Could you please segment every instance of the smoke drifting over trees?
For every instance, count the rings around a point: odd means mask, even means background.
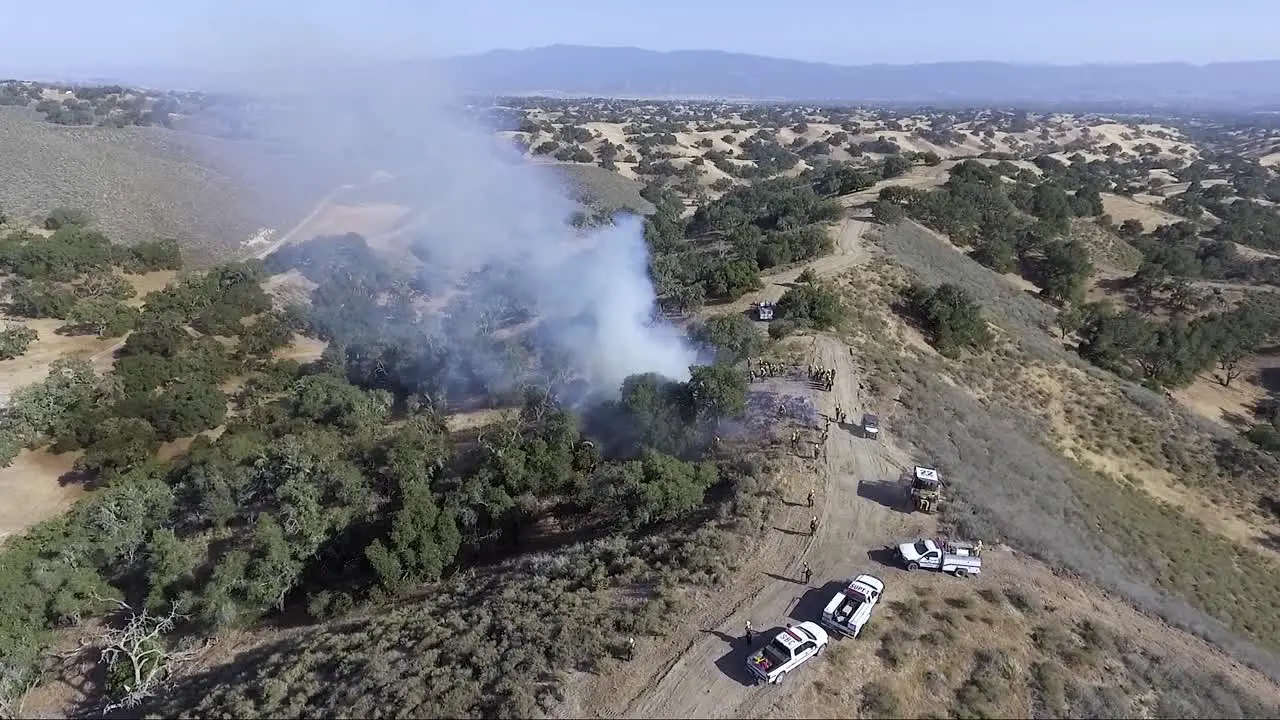
[[[371,298],[365,319],[344,300],[320,334],[351,349],[355,345],[400,346],[402,352],[415,353],[444,380],[414,390],[435,397],[503,393],[529,383],[544,385],[553,378],[577,378],[579,394],[614,393],[628,375],[652,372],[683,382],[697,357],[674,327],[650,321],[655,299],[641,220],[621,214],[602,228],[574,231],[568,220],[579,208],[550,168],[531,165],[472,118],[442,84],[423,77],[336,78],[326,75],[321,82],[253,88],[263,102],[254,105],[253,132],[276,139],[304,161],[293,166],[341,168],[346,183],[361,183],[376,172],[387,172],[392,179],[368,192],[390,193],[417,213],[408,234],[408,249],[416,263],[406,263],[373,282],[363,266],[360,281],[351,274],[364,251],[355,237],[282,249],[267,264],[274,272],[296,267],[313,281],[334,288],[353,281],[364,285],[357,294]],[[396,340],[386,336],[387,319],[400,319]],[[276,177],[274,183],[314,183],[314,178]],[[335,88],[333,82],[348,82],[351,88]]]

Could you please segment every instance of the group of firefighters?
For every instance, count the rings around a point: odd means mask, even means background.
[[[837,402],[835,409],[835,418],[837,422],[843,425],[848,423],[848,415]],[[828,418],[828,426],[830,422]]]
[[[781,376],[788,372],[789,368],[786,364],[760,360],[753,367],[750,360],[748,360],[748,370],[751,382],[763,381],[767,378]],[[808,365],[808,376],[809,382],[827,391],[832,391],[836,372],[834,368],[827,368],[820,366]]]
[[[819,436],[818,441],[809,441],[808,444],[812,445],[814,459],[818,458],[820,453],[825,453],[826,448],[826,444],[829,438],[830,431],[828,423]],[[801,435],[799,430],[793,430],[791,435],[790,442],[793,451],[798,455],[800,451],[800,447],[802,442]]]
[[[769,377],[776,377],[784,374],[789,369],[785,364],[759,360],[754,368],[751,365],[749,358],[747,364],[751,382],[762,381]]]
[[[808,375],[810,383],[816,384],[826,391],[831,391],[834,385],[835,371],[833,368],[826,368],[819,366],[810,365],[808,368]]]

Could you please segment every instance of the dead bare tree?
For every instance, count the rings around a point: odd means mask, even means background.
[[[171,675],[177,666],[199,655],[209,644],[193,649],[169,648],[165,637],[185,615],[179,613],[175,603],[165,615],[155,615],[145,608],[137,612],[126,602],[94,595],[94,599],[116,606],[115,615],[123,621],[121,625],[105,627],[92,636],[82,639],[78,651],[97,650],[108,677],[108,692],[112,697],[102,712],[107,713],[118,709],[135,707],[154,694]]]
[[[25,716],[23,712],[25,697],[35,686],[39,678],[37,674],[18,666],[7,663],[0,663],[0,719],[20,718]]]

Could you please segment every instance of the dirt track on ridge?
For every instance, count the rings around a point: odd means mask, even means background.
[[[746,557],[730,581],[700,599],[665,637],[639,640],[634,660],[599,676],[585,677],[560,712],[565,716],[640,717],[763,717],[771,707],[812,683],[816,673],[800,671],[780,687],[749,688],[745,668],[747,652],[741,635],[747,619],[758,632],[770,632],[789,622],[814,619],[839,583],[860,571],[877,572],[867,553],[891,541],[931,529],[929,520],[888,506],[897,498],[882,488],[895,481],[908,458],[892,444],[892,435],[879,442],[859,437],[856,426],[863,412],[878,410],[865,405],[856,360],[840,340],[821,333],[803,340],[810,344],[804,362],[837,369],[833,391],[810,390],[801,367],[799,380],[776,378],[752,386],[753,394],[768,393],[805,398],[824,416],[834,416],[837,403],[847,412],[852,426],[832,425],[825,458],[798,460],[799,468],[777,479],[785,507],[775,509],[765,535],[745,550]],[[833,229],[837,240],[834,254],[765,279],[765,288],[735,303],[706,309],[708,313],[741,312],[752,302],[776,300],[806,267],[823,276],[831,276],[872,257],[860,241],[868,223],[848,218]],[[810,586],[795,579],[806,561],[814,571]],[[809,488],[816,492],[815,506],[811,511],[804,502]],[[820,528],[810,537],[808,522],[816,513]]]

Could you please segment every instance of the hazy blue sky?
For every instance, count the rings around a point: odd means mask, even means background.
[[[333,55],[382,59],[451,54],[559,43],[634,46],[656,49],[720,49],[845,64],[880,62],[899,63],[981,59],[1059,63],[1179,60],[1198,62],[1280,58],[1275,29],[1280,26],[1280,0],[1069,0],[1051,3],[1022,0],[845,0],[841,2],[785,2],[754,0],[596,0],[170,0],[19,0],[4,3],[5,40],[0,46],[0,72],[50,72],[143,65],[222,67]]]

